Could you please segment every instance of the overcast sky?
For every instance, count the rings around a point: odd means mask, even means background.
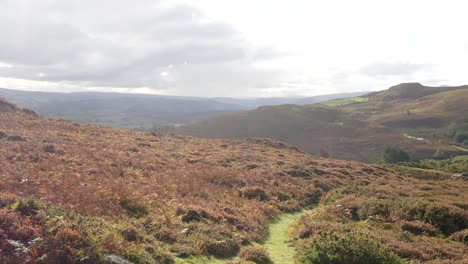
[[[53,91],[102,91],[135,92],[199,96],[231,96],[235,97],[313,95],[341,92],[381,90],[398,83],[416,81],[428,85],[453,85],[468,84],[468,39],[466,14],[468,1],[396,0],[389,1],[369,0],[329,0],[325,1],[299,0],[238,0],[234,1],[214,0],[36,0],[0,0],[0,87],[15,89]]]

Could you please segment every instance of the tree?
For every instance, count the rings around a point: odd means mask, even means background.
[[[381,161],[384,163],[391,163],[406,162],[411,160],[411,158],[409,154],[408,153],[397,146],[389,146],[385,148],[381,154]]]
[[[464,145],[464,142],[468,140],[468,132],[457,132],[454,137],[453,139],[458,143],[463,143]]]

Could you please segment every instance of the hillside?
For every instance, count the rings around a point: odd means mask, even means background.
[[[60,93],[34,92],[0,89],[0,95],[12,102],[33,110],[44,116],[66,119],[77,122],[105,125],[116,127],[125,128],[150,129],[156,124],[163,125],[183,124],[215,116],[224,113],[240,111],[246,109],[241,106],[219,102],[209,99],[135,94],[101,93],[86,92],[80,93]]]
[[[186,124],[211,118],[223,114],[243,111],[255,108],[262,105],[269,105],[289,103],[303,104],[313,102],[320,102],[328,100],[365,94],[363,92],[357,93],[323,95],[314,97],[282,98],[249,98],[245,99],[229,98],[207,98],[168,96],[140,94],[102,93],[91,92],[71,93],[61,93],[37,92],[0,89],[0,96],[10,101],[27,108],[47,117],[60,118],[77,122],[112,126],[118,128],[149,129],[156,125],[160,126]]]
[[[0,110],[0,163],[0,247],[2,251],[0,263],[124,263],[128,260],[134,263],[207,263],[215,260],[212,256],[222,259],[234,257],[247,246],[264,241],[268,234],[268,221],[275,216],[297,210],[333,197],[340,199],[334,192],[346,193],[339,188],[364,188],[374,184],[383,188],[388,184],[395,187],[404,182],[407,188],[426,188],[422,191],[407,192],[401,199],[411,201],[429,196],[438,203],[447,218],[433,218],[429,206],[424,220],[433,224],[433,233],[443,232],[435,239],[428,235],[408,234],[406,245],[416,250],[433,250],[422,256],[401,249],[391,241],[383,244],[401,257],[417,260],[466,260],[467,250],[457,235],[468,225],[466,187],[467,181],[452,180],[441,172],[425,180],[420,174],[401,173],[394,169],[354,162],[314,157],[286,144],[267,139],[225,140],[205,139],[138,132],[91,125],[81,125],[67,121],[42,118],[2,101]],[[386,236],[374,234],[375,239],[385,241],[404,232],[395,223],[395,229]],[[341,116],[337,115],[322,115],[320,122],[329,122]],[[456,224],[447,230],[441,221],[451,221],[455,218]],[[440,245],[451,247],[452,251],[438,251]],[[368,197],[385,198],[377,193],[368,192]],[[429,241],[421,246],[417,243],[421,238]],[[379,221],[375,222],[376,228],[382,228]],[[403,212],[411,207],[400,207]],[[298,245],[298,256],[303,252]]]
[[[463,131],[468,128],[468,86],[456,87],[428,87],[413,83],[399,85],[386,90],[359,97],[334,100],[318,104],[301,106],[297,105],[287,105],[263,107],[250,111],[222,116],[179,128],[175,131],[181,134],[212,138],[235,138],[264,137],[277,139],[296,146],[310,153],[318,154],[321,150],[336,158],[373,162],[377,161],[379,153],[388,145],[399,145],[418,158],[430,157],[438,151],[446,156],[463,153],[463,142],[454,142],[451,130]]]

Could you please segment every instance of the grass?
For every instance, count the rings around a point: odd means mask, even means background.
[[[310,210],[302,209],[301,211],[293,212],[294,213],[283,214],[275,218],[269,224],[269,235],[266,241],[261,244],[268,252],[271,259],[273,263],[282,264],[295,264],[295,248],[287,242],[291,239],[289,235],[293,225],[302,215]]]
[[[184,259],[180,258],[176,258],[176,264],[221,264],[230,263],[234,262],[239,261],[239,258],[224,259],[220,259],[208,256],[194,256]]]
[[[328,106],[333,106],[331,107],[337,106],[341,106],[348,105],[353,103],[357,103],[368,102],[368,98],[362,97],[353,97],[351,98],[337,99],[320,103],[320,104]]]
[[[468,149],[460,146],[454,145],[451,146],[453,147],[460,150],[464,152],[468,152]]]

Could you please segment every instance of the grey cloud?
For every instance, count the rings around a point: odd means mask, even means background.
[[[226,89],[248,89],[272,86],[281,77],[281,72],[261,70],[254,66],[255,62],[276,57],[282,55],[267,47],[255,47],[250,44],[229,24],[208,20],[198,9],[185,5],[172,5],[167,1],[120,1],[103,0],[99,1],[55,0],[34,1],[20,0],[0,1],[0,8],[3,14],[0,18],[0,62],[13,65],[9,68],[0,68],[0,77],[7,77],[68,83],[85,86],[108,87],[148,87],[156,89],[173,89],[202,95],[207,94],[219,94]],[[160,74],[167,71],[165,76]]]
[[[361,74],[373,77],[399,76],[410,76],[415,73],[429,67],[429,65],[418,64],[414,64],[405,62],[376,62],[366,66],[362,68],[359,72]]]

